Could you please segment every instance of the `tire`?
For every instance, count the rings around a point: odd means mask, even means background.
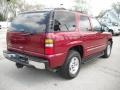
[[[78,74],[80,70],[81,58],[80,54],[76,51],[72,50],[70,50],[68,55],[64,64],[60,69],[59,72],[60,70],[60,75],[64,78],[68,79],[72,79],[76,77]]]
[[[19,63],[16,63],[16,67],[19,68],[23,68],[25,66]]]
[[[109,40],[108,43],[108,44],[105,50],[104,51],[104,55],[101,57],[105,58],[108,58],[111,54],[112,44]]]

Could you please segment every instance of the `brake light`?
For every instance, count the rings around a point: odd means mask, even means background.
[[[50,55],[53,54],[53,40],[51,39],[45,39],[45,53],[46,55]]]

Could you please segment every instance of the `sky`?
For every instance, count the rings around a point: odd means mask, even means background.
[[[45,5],[46,8],[51,8],[60,7],[60,4],[63,4],[62,8],[63,7],[69,9],[73,7],[75,4],[75,0],[25,0],[25,2],[32,5],[41,4]],[[93,16],[97,16],[101,10],[111,9],[110,8],[113,2],[115,2],[120,1],[120,0],[86,0],[89,5],[89,11]]]
[[[112,3],[120,1],[120,0],[91,0],[90,3],[91,11],[95,16],[98,15],[101,10],[111,9]]]

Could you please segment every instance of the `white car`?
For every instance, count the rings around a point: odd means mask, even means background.
[[[106,26],[110,29],[109,30],[112,34],[113,35],[120,35],[120,27],[118,26]]]
[[[10,26],[11,22],[9,22],[3,21],[5,22],[0,22],[0,29],[4,28],[8,28]]]

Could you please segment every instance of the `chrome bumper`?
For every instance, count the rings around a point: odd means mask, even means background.
[[[17,53],[15,52],[7,51],[3,51],[3,53],[4,57],[11,61],[22,64],[26,66],[33,66],[40,69],[47,69],[48,67],[48,61],[46,60],[41,59],[37,57],[29,56],[22,54]]]

